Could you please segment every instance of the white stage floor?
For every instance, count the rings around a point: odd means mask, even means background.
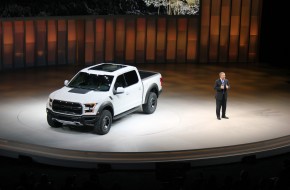
[[[242,68],[234,68],[228,67],[220,69],[216,66],[177,65],[155,66],[142,66],[142,69],[154,70],[162,73],[164,79],[163,92],[159,98],[156,112],[151,115],[145,115],[141,111],[127,116],[114,122],[110,131],[107,135],[101,136],[94,134],[87,130],[83,130],[79,127],[72,129],[65,127],[57,129],[52,128],[47,124],[45,107],[48,95],[51,91],[60,87],[64,80],[73,76],[74,71],[65,68],[31,71],[22,71],[3,73],[0,77],[1,81],[0,92],[1,97],[0,104],[0,138],[2,139],[62,149],[101,152],[149,152],[172,151],[202,149],[244,144],[273,139],[290,135],[290,91],[289,76],[278,71],[274,73],[272,69]],[[214,82],[221,70],[225,71],[232,87],[229,93],[227,115],[230,119],[217,120],[215,115]]]

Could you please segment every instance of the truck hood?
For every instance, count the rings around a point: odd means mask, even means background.
[[[65,87],[62,88],[51,93],[49,97],[52,99],[63,100],[61,101],[77,102],[82,104],[89,103],[98,103],[103,101],[108,92],[97,91],[84,89],[78,88],[70,88],[65,86]]]

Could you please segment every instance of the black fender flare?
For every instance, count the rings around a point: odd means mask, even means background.
[[[111,112],[112,116],[114,116],[114,108],[112,103],[108,101],[106,101],[102,103],[97,112],[97,115],[99,115],[105,108]]]
[[[151,92],[155,92],[157,96],[158,99],[159,95],[159,92],[158,85],[154,83],[154,84],[151,85],[148,89],[146,93],[145,100],[144,104],[147,103],[148,97],[150,93]]]

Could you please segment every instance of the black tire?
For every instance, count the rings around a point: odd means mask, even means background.
[[[97,122],[96,122],[94,127],[94,131],[96,134],[103,135],[107,134],[110,130],[112,122],[112,116],[111,112],[107,110],[103,110],[101,113],[100,117]]]
[[[142,107],[144,113],[149,114],[150,114],[154,113],[157,107],[157,97],[156,93],[152,92],[151,91],[148,97],[147,102],[148,103],[143,104]]]
[[[47,115],[47,121],[50,126],[54,128],[58,128],[62,127],[63,124],[57,121],[52,119],[51,115]]]

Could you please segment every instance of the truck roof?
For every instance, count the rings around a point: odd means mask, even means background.
[[[124,73],[124,72],[133,70],[136,68],[133,66],[125,65],[121,64],[109,63],[101,63],[82,69],[81,71],[94,74],[109,75],[116,75]]]

